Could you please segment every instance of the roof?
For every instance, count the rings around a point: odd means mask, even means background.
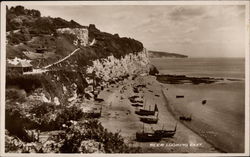
[[[7,67],[32,67],[32,66],[29,62],[25,61],[20,61],[18,62],[20,63],[16,64],[7,63]]]
[[[32,66],[29,62],[25,61],[21,61],[17,64],[19,65],[19,63],[21,67],[32,67]]]

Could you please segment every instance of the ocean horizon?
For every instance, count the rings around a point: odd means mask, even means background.
[[[232,58],[224,57],[226,58],[219,57],[221,58],[151,58],[151,63],[155,65],[161,74],[167,74],[184,75],[198,77],[202,77],[229,78],[233,78],[244,79],[245,77],[245,58]]]

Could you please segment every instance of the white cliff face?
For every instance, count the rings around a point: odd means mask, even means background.
[[[72,34],[76,35],[77,39],[77,40],[74,41],[73,44],[76,45],[80,44],[82,46],[86,46],[88,43],[88,29],[84,28],[60,28],[62,29],[57,29],[57,33],[61,33]]]
[[[91,73],[95,70],[96,75],[106,81],[110,79],[114,79],[129,74],[129,75],[140,74],[148,73],[149,68],[149,61],[148,54],[146,49],[143,49],[143,51],[136,54],[129,54],[120,59],[118,59],[113,56],[109,56],[105,59],[98,59],[93,61],[93,66],[88,67],[87,72],[87,73]]]

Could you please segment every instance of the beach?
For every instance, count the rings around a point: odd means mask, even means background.
[[[143,152],[148,153],[204,153],[215,153],[220,151],[215,149],[212,145],[207,142],[197,134],[178,121],[168,109],[167,106],[168,105],[162,91],[163,85],[157,82],[155,76],[139,76],[134,80],[126,80],[121,84],[107,89],[101,92],[99,96],[101,98],[105,98],[105,102],[103,105],[102,115],[100,121],[104,127],[113,132],[119,132],[124,138],[126,142],[132,146],[140,146]],[[175,125],[177,124],[177,130],[173,138],[165,138],[158,142],[136,142],[135,137],[136,132],[142,131],[144,123],[140,122],[139,116],[135,114],[136,107],[131,106],[128,97],[135,95],[138,95],[143,97],[144,103],[147,109],[151,105],[152,105],[157,104],[159,111],[159,120],[157,124],[144,124],[144,130],[148,132],[152,132],[156,129],[160,129],[163,127],[168,130],[174,130]],[[140,91],[141,92],[135,94],[133,91],[133,85],[138,85],[140,84],[144,84],[147,86]],[[120,92],[122,88],[125,88],[122,93]]]
[[[229,72],[225,71],[219,75],[218,69],[222,70],[222,67],[217,68],[212,61],[212,66],[216,71],[212,77],[206,79],[211,80],[218,77],[218,81],[207,83],[202,82],[195,84],[185,81],[177,84],[161,83],[156,80],[156,76],[138,76],[135,80],[130,79],[126,80],[121,84],[116,85],[101,92],[100,97],[105,99],[102,116],[100,120],[104,127],[113,132],[119,132],[130,145],[142,147],[143,152],[154,153],[168,152],[177,153],[183,153],[187,152],[192,153],[202,152],[203,153],[226,152],[239,153],[244,151],[245,99],[244,91],[245,87],[241,64],[236,59],[237,65],[233,70],[228,67]],[[159,109],[159,119],[157,124],[144,124],[140,120],[140,116],[135,114],[136,108],[130,105],[129,97],[136,95],[143,99],[145,108],[153,107],[156,103]],[[163,138],[159,143],[151,142],[137,142],[135,136],[136,132],[143,131],[143,127],[146,132],[153,132],[153,130],[164,128],[172,131],[177,123],[177,131],[173,138]],[[195,73],[195,78],[206,77],[211,75],[205,75],[204,71],[200,71],[195,68],[190,71],[186,71],[187,76],[191,76]],[[138,93],[134,93],[133,87],[137,85],[147,85]],[[192,121],[180,120],[180,117],[190,117]],[[160,73],[166,72],[165,69],[161,69]],[[177,59],[180,65],[182,63],[180,59]],[[187,61],[185,61],[183,66],[187,66]],[[211,67],[208,73],[213,73]],[[229,64],[229,61],[224,61],[225,64]],[[175,70],[170,68],[169,71]],[[203,62],[207,64],[209,62]],[[227,65],[223,65],[225,68]],[[125,88],[127,90],[121,90]]]

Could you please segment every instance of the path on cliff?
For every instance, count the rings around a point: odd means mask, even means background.
[[[44,67],[42,68],[45,69],[46,69],[52,66],[60,63],[72,56],[75,52],[76,52],[81,48],[79,48],[75,49],[75,50],[65,57],[56,62],[51,64]]]
[[[53,63],[41,68],[37,69],[33,69],[33,71],[31,72],[26,72],[23,74],[36,74],[43,73],[48,71],[50,70],[46,69],[52,66],[60,63],[64,61],[70,57],[74,54],[79,50],[81,49],[79,48],[76,49],[69,54],[65,57],[59,60],[58,61]]]

